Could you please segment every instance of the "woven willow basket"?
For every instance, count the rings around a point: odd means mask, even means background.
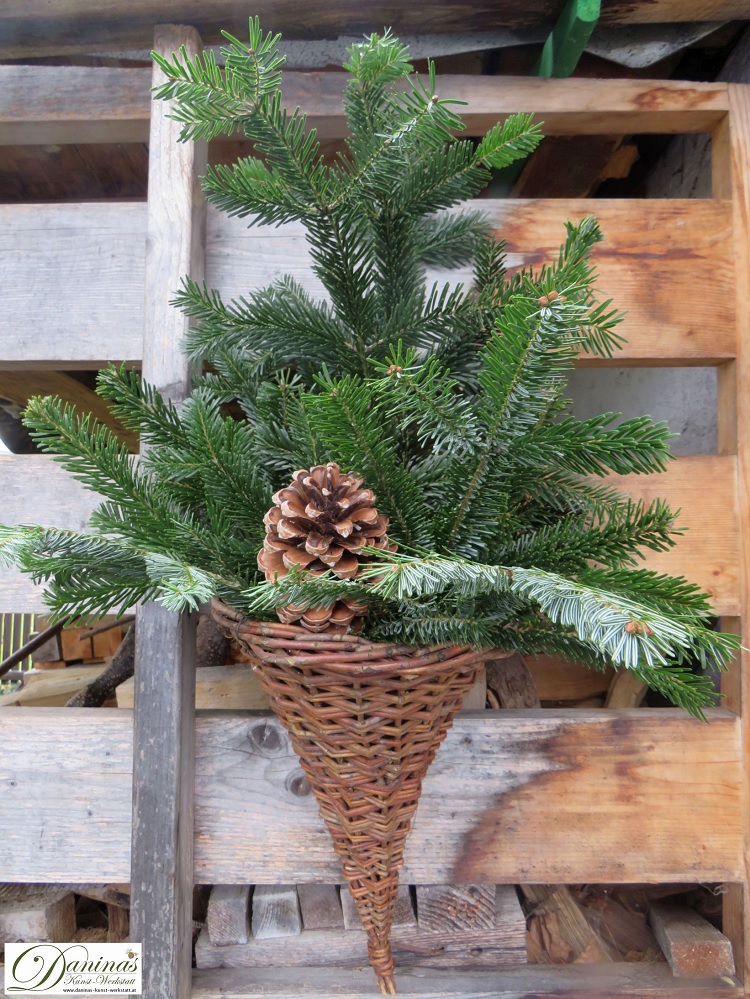
[[[383,994],[395,994],[390,934],[404,846],[419,799],[423,779],[464,697],[475,681],[486,653],[465,646],[415,647],[372,642],[354,635],[314,634],[298,626],[254,621],[215,600],[211,606],[215,620],[246,651],[275,711],[286,728],[318,802],[368,938],[369,958]]]

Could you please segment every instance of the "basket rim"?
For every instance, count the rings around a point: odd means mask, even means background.
[[[248,648],[258,665],[282,662],[303,669],[313,669],[317,672],[366,676],[381,675],[419,675],[436,673],[446,669],[472,670],[490,657],[497,658],[513,654],[497,650],[477,649],[467,645],[444,645],[422,646],[377,642],[350,634],[313,633],[299,626],[254,620],[241,611],[215,598],[211,602],[212,615],[219,625],[225,627],[242,644]]]

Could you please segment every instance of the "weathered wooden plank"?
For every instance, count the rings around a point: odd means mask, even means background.
[[[149,135],[151,70],[141,68],[7,65],[0,67],[0,145],[62,144],[147,142]]]
[[[297,893],[294,885],[256,885],[252,901],[252,930],[253,938],[259,941],[271,939],[295,937],[302,933],[302,923]]]
[[[150,47],[152,25],[163,18],[193,24],[210,44],[222,41],[219,33],[222,28],[246,38],[247,9],[235,0],[228,0],[207,6],[190,0],[138,0],[129,4],[124,0],[111,0],[102,11],[81,0],[69,0],[50,9],[40,0],[24,5],[21,0],[6,0],[0,24],[1,53],[3,58]],[[299,0],[258,0],[255,9],[266,28],[281,31],[289,38],[320,38],[382,31],[384,25],[390,25],[397,34],[423,34],[427,23],[431,32],[494,31],[553,24],[560,8],[549,0],[504,0],[503,4],[478,6],[465,0],[458,2],[432,2],[415,8],[381,2],[362,7],[349,0],[313,10]],[[743,0],[658,0],[604,0],[602,18],[609,23],[630,23],[734,19],[748,16]]]
[[[54,898],[47,901],[41,899],[35,903],[30,902],[25,909],[15,905],[4,906],[0,901],[0,939],[3,943],[16,942],[66,942],[71,941],[76,930],[75,903],[73,893],[69,892],[61,898]]]
[[[495,924],[496,894],[495,885],[426,885],[417,887],[416,891],[420,928],[424,930],[443,931],[489,928]]]
[[[187,999],[190,992],[193,892],[194,739],[196,616],[170,612],[158,603],[141,605],[136,613],[131,915],[133,939],[143,941],[143,994],[146,999]],[[169,117],[169,105],[156,101],[151,114],[144,308],[143,375],[166,399],[179,403],[189,392],[190,376],[187,360],[178,347],[187,327],[187,319],[169,305],[169,292],[186,273],[199,281],[203,275],[205,204],[197,181],[206,163],[206,144],[178,143],[180,126]],[[200,38],[192,27],[162,24],[154,30],[154,49],[164,55],[183,46],[193,56],[202,48]],[[157,87],[165,78],[155,65],[152,82]]]
[[[739,546],[735,459],[732,455],[710,456],[683,456],[671,463],[666,472],[648,476],[611,477],[612,482],[633,496],[649,499],[662,497],[681,510],[679,524],[687,528],[686,534],[680,538],[675,549],[665,553],[649,553],[647,565],[659,570],[681,573],[701,585],[712,595],[718,614],[731,615],[738,613]],[[49,459],[41,456],[0,456],[0,473],[5,484],[0,509],[0,522],[13,524],[33,522],[73,529],[83,529],[97,500]],[[41,600],[29,583],[7,570],[0,574],[0,611],[42,610]],[[231,686],[226,694],[229,699],[242,695]],[[237,681],[244,690],[242,679]]]
[[[736,615],[740,607],[740,535],[735,462],[732,456],[683,456],[670,464],[665,472],[646,476],[610,476],[607,481],[635,498],[642,498],[648,502],[659,497],[666,498],[680,513],[677,525],[688,529],[669,552],[648,552],[647,568],[684,575],[701,586],[711,595],[717,614]]]
[[[499,886],[496,905],[496,886],[488,885],[483,889],[491,900],[487,921],[475,926],[445,925],[439,929],[426,930],[412,923],[394,922],[392,942],[397,967],[402,965],[450,969],[467,968],[504,968],[526,963],[525,920],[513,886]],[[252,939],[247,944],[224,947],[213,946],[206,931],[202,932],[196,944],[196,965],[200,968],[220,968],[298,966],[359,967],[367,962],[367,937],[359,923],[352,930],[333,930],[305,931],[297,936],[264,940]]]
[[[85,530],[90,515],[101,498],[87,490],[48,456],[0,454],[0,480],[3,484],[0,499],[0,523],[11,525],[35,523],[45,526],[73,530]],[[43,588],[34,585],[28,577],[13,569],[0,569],[0,613],[25,612],[42,612],[46,609],[42,599]]]
[[[654,902],[650,906],[649,919],[659,944],[676,978],[703,978],[711,976],[732,976],[736,973],[731,943],[727,937],[694,910],[684,906],[677,906]]]
[[[252,885],[215,885],[209,898],[206,922],[206,931],[212,945],[221,947],[236,944],[246,944],[249,939],[249,905]]]
[[[146,205],[130,203],[0,206],[0,284],[4,305],[0,326],[0,366],[30,368],[41,364],[53,368],[98,367],[110,360],[140,361],[143,353],[143,288],[146,233]]]
[[[628,313],[621,332],[629,341],[609,364],[713,364],[728,360],[736,353],[730,244],[731,214],[729,204],[719,201],[487,200],[480,204],[508,244],[510,265],[536,264],[553,259],[564,236],[563,221],[594,213],[600,219],[606,238],[593,253],[600,270],[599,288]],[[0,206],[0,290],[5,304],[0,321],[0,367],[95,367],[111,360],[138,361],[142,355],[143,318],[142,297],[146,218],[144,204],[91,204],[87,205]],[[208,210],[207,280],[227,297],[240,296],[289,272],[316,296],[324,291],[312,269],[301,226],[247,228],[244,222]],[[179,274],[165,288],[178,287]],[[33,313],[37,317],[32,329],[27,318]],[[709,267],[713,280],[703,280]],[[699,284],[703,294],[693,294]]]
[[[302,883],[298,885],[297,889],[304,931],[325,930],[339,930],[344,928],[341,899],[339,892],[339,886],[331,884]]]
[[[127,429],[113,416],[109,404],[97,393],[70,375],[57,371],[20,370],[4,371],[0,366],[0,397],[23,407],[34,396],[56,395],[60,397],[64,402],[74,404],[81,412],[89,412],[113,431],[121,442],[125,443],[132,452],[138,449],[138,435]]]
[[[741,847],[739,721],[730,712],[712,712],[709,726],[674,710],[636,709],[628,711],[489,711],[459,716],[428,775],[401,874],[404,883],[553,883],[738,881],[742,878]],[[6,881],[126,883],[129,879],[132,734],[130,712],[117,709],[27,709],[3,713],[3,760],[0,764],[0,868]],[[301,770],[279,723],[271,716],[222,712],[199,714],[197,724],[195,879],[201,883],[267,883],[340,880],[340,869],[312,795],[299,785]],[[633,836],[634,815],[638,822],[638,837]]]
[[[501,974],[496,971],[458,972],[405,968],[396,970],[398,994],[403,999],[560,999],[689,999],[740,999],[745,993],[740,985],[717,978],[690,982],[674,979],[665,963],[650,965],[626,963],[580,966],[527,966],[520,968],[503,968]],[[192,999],[377,999],[370,969],[254,969],[251,981],[247,970],[197,971],[194,976]]]
[[[393,918],[393,926],[413,928],[417,925],[416,917],[409,887],[403,880],[398,886]],[[362,929],[362,924],[353,897],[346,884],[341,885],[341,898],[344,926],[347,931],[356,931]]]
[[[0,697],[0,709],[21,706],[47,707],[64,706],[68,700],[95,680],[104,670],[106,666],[79,666],[60,669],[28,672],[24,677],[23,687]]]
[[[234,664],[215,667],[198,667],[196,671],[196,709],[264,710],[270,707],[268,696],[261,687],[259,681],[248,664]],[[117,705],[121,708],[133,708],[134,680],[126,681],[117,688]]]
[[[741,547],[740,580],[740,597],[737,617],[722,620],[723,628],[742,634],[744,650],[737,655],[734,670],[723,677],[722,687],[727,706],[742,716],[743,736],[746,747],[750,738],[750,654],[746,651],[750,645],[750,546],[747,541],[750,524],[750,437],[747,431],[750,421],[750,86],[733,84],[729,88],[731,115],[713,132],[711,144],[712,183],[715,196],[732,199],[734,218],[732,249],[736,261],[737,359],[719,369],[718,392],[718,446],[721,454],[736,454],[738,467],[737,482],[741,518],[737,529],[744,542]],[[746,877],[741,884],[731,886],[724,898],[723,929],[732,942],[736,964],[746,983],[750,981],[750,886]],[[746,766],[743,774],[745,814],[743,848],[746,866],[750,859],[750,769]]]

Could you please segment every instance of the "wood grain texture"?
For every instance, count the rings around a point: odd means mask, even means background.
[[[107,67],[44,66],[0,66],[0,145],[65,144],[147,142],[149,135],[151,70]]]
[[[694,910],[684,906],[676,906],[654,901],[650,906],[649,921],[675,978],[703,978],[713,976],[733,976],[736,970],[730,940]]]
[[[238,664],[213,667],[197,667],[196,672],[196,709],[263,710],[270,708],[268,697],[262,689],[258,680],[249,666],[245,664]],[[133,708],[134,680],[129,680],[117,687],[117,706],[121,708]]]
[[[409,885],[403,882],[398,885],[396,903],[393,918],[393,927],[397,926],[409,928],[416,928],[417,922]],[[347,931],[358,931],[363,927],[352,896],[347,884],[342,884],[340,897],[342,905],[342,911],[344,926]]]
[[[398,981],[399,995],[403,999],[546,999],[683,999],[740,999],[744,993],[736,981],[725,982],[717,978],[696,982],[679,981],[673,978],[666,964],[650,965],[619,963],[606,966],[529,966],[503,969],[500,975],[497,971],[453,972],[446,970],[432,973],[425,969],[400,969]],[[377,999],[369,970],[287,969],[255,969],[250,980],[247,970],[202,971],[195,972],[192,999]]]
[[[68,700],[95,680],[104,670],[106,666],[78,666],[38,672],[30,671],[24,675],[23,686],[11,693],[0,696],[0,709],[22,706],[47,707],[63,707]]]
[[[53,395],[59,396],[64,402],[74,404],[82,413],[89,413],[115,433],[118,440],[126,444],[131,451],[135,452],[138,448],[138,435],[124,427],[113,415],[109,405],[102,397],[75,378],[62,372],[54,371],[24,370],[4,371],[0,367],[0,397],[22,406],[35,396]]]
[[[0,454],[0,480],[2,487],[0,498],[0,522],[9,525],[36,523],[45,526],[73,530],[85,530],[89,516],[100,500],[97,495],[87,490],[48,456],[36,455],[14,455]],[[47,609],[42,600],[43,588],[32,583],[29,577],[14,569],[0,569],[0,613],[31,612],[43,612]]]
[[[21,0],[6,0],[0,24],[2,58],[149,47],[153,25],[165,19],[193,24],[210,44],[222,41],[218,31],[224,27],[244,39],[247,29],[247,10],[236,0],[224,0],[208,5],[191,0],[134,0],[112,0],[101,10],[81,0],[64,0],[48,10],[42,0],[35,0],[24,6]],[[281,31],[289,38],[312,38],[356,35],[390,26],[398,34],[423,34],[428,23],[430,32],[489,31],[546,24],[551,28],[560,8],[551,0],[505,0],[500,4],[475,5],[465,0],[449,2],[435,0],[418,8],[382,2],[363,7],[354,0],[344,0],[316,10],[296,0],[281,2],[257,0],[255,10],[267,30]],[[742,0],[692,0],[688,6],[683,0],[604,0],[601,17],[609,23],[630,23],[696,20],[724,20],[747,17],[747,8]]]
[[[458,716],[428,775],[406,854],[403,883],[592,883],[736,881],[742,878],[739,723],[729,712],[712,712],[709,726],[669,708],[625,711],[488,711]],[[5,712],[3,719],[3,761],[0,765],[0,866],[7,882],[127,882],[130,876],[131,713],[117,709],[29,709]],[[197,715],[195,881],[202,883],[268,883],[340,880],[339,868],[312,794],[300,794],[294,780],[302,773],[280,724],[271,716],[222,712]],[[636,814],[639,836],[632,834]]]
[[[470,135],[478,135],[512,112],[534,110],[547,135],[658,133],[709,132],[727,112],[727,91],[723,84],[659,80],[568,79],[551,81],[524,77],[460,75],[444,74],[439,81],[441,92],[467,103],[461,110]],[[0,66],[0,143],[8,145],[146,142],[149,133],[151,70],[144,68],[21,66]],[[346,77],[340,72],[284,73],[284,101],[289,108],[302,107],[322,139],[341,139],[347,134],[342,97]],[[42,55],[39,32],[35,34],[34,57]],[[7,58],[3,53],[3,18],[0,12],[0,56]],[[108,38],[113,38],[111,19],[107,25]],[[246,17],[238,35],[246,33]]]
[[[140,606],[136,614],[132,851],[132,938],[143,941],[144,999],[187,999],[190,992],[193,896],[194,742],[196,615],[176,614],[153,602]],[[169,306],[170,294],[185,273],[199,281],[203,274],[205,203],[197,181],[206,164],[206,144],[178,143],[180,126],[170,118],[168,102],[154,102],[151,115],[144,295],[143,376],[167,399],[179,404],[189,392],[190,375],[186,358],[178,347],[187,327],[186,316]],[[165,56],[183,46],[193,57],[201,48],[201,39],[192,27],[160,24],[154,31],[154,49]],[[164,82],[162,71],[154,65],[153,86]]]
[[[511,267],[551,261],[563,240],[565,220],[596,214],[606,237],[593,254],[600,271],[599,289],[628,313],[621,329],[629,343],[607,364],[715,364],[732,358],[736,351],[730,206],[722,201],[585,200],[555,199],[534,201],[487,199],[480,206],[507,242]],[[147,212],[142,204],[92,204],[88,205],[0,206],[0,287],[5,301],[0,323],[0,367],[98,366],[108,359],[134,361],[142,358],[143,314],[142,296]],[[228,298],[241,296],[289,272],[313,295],[323,295],[323,288],[313,272],[301,225],[249,228],[209,208],[206,271],[207,282]],[[171,343],[178,342],[181,314],[172,309],[171,327],[163,335]],[[161,276],[163,295],[178,287],[183,272]],[[467,272],[433,272],[432,277],[466,279]],[[28,315],[42,317],[30,327]],[[709,267],[713,280],[704,281]]]
[[[208,904],[206,923],[206,929],[211,945],[220,947],[236,944],[246,944],[249,939],[249,908],[252,885],[216,885],[212,888]]]
[[[252,916],[251,927],[254,940],[261,941],[271,939],[296,937],[302,933],[302,923],[297,892],[294,885],[256,885],[252,900]]]
[[[615,305],[628,311],[620,330],[629,343],[609,363],[712,364],[735,355],[734,304],[732,290],[733,270],[729,248],[731,214],[727,203],[709,201],[673,201],[557,199],[535,201],[487,199],[478,203],[507,244],[509,267],[537,265],[554,259],[564,238],[564,221],[594,214],[600,221],[605,237],[592,254],[601,275],[597,284],[602,296],[613,297]],[[230,298],[244,295],[248,289],[263,286],[284,272],[291,273],[310,293],[321,297],[325,292],[313,272],[301,225],[247,229],[244,222],[208,211],[207,282]],[[433,278],[469,278],[470,271],[432,273]],[[713,277],[709,284],[704,279],[709,266]],[[703,288],[700,297],[693,294],[697,284]]]
[[[304,883],[298,885],[297,889],[304,931],[321,930],[344,930],[344,925],[339,885],[325,884]]]
[[[473,927],[452,925],[433,931],[399,922],[393,925],[392,942],[397,966],[441,968],[505,968],[525,963],[526,954],[524,917],[514,887],[500,886],[495,904],[495,886],[484,886],[492,901],[487,922]],[[299,936],[267,940],[252,939],[245,946],[213,947],[207,933],[203,930],[196,943],[196,964],[198,968],[320,967],[352,968],[367,963],[367,937],[360,923],[356,928],[344,931],[323,930],[302,932]]]
[[[665,472],[644,476],[609,476],[607,481],[635,498],[642,498],[648,502],[659,497],[665,498],[680,514],[677,525],[687,529],[672,550],[663,553],[649,552],[646,564],[649,569],[683,575],[703,587],[711,596],[716,612],[721,615],[736,615],[740,607],[740,546],[736,467],[733,456],[683,456],[670,464]]]
[[[133,203],[77,204],[0,206],[0,289],[4,304],[0,321],[0,367],[98,367],[109,361],[140,361],[143,353],[143,291],[146,236],[146,205]]]
[[[731,84],[728,89],[731,113],[713,133],[711,147],[713,188],[715,196],[732,198],[734,224],[732,250],[736,261],[736,312],[738,348],[736,362],[720,369],[718,405],[718,444],[723,453],[736,453],[738,502],[741,518],[738,528],[740,539],[739,605],[736,616],[725,618],[722,627],[742,634],[743,648],[736,660],[736,668],[723,678],[722,689],[728,706],[742,716],[742,734],[747,760],[747,748],[750,744],[750,630],[750,513],[750,436],[747,429],[750,421],[750,85]],[[746,766],[743,775],[744,836],[743,845],[746,873],[742,884],[732,886],[724,900],[724,930],[732,942],[736,964],[746,983],[750,982],[750,888],[747,871],[750,866],[750,767]]]
[[[435,931],[456,931],[486,928],[491,928],[495,923],[495,901],[496,891],[494,885],[423,885],[416,888],[420,929]],[[512,886],[500,886],[509,888],[516,895]]]

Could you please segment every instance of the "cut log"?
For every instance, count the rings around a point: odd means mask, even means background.
[[[196,709],[258,710],[268,710],[270,706],[267,695],[263,691],[257,678],[248,665],[237,664],[204,668],[199,666],[196,671]],[[117,707],[122,708],[133,708],[134,680],[128,679],[117,688]]]
[[[124,637],[123,628],[121,625],[112,625],[104,631],[95,634],[91,636],[93,655],[100,658],[111,657],[115,655]]]
[[[521,888],[523,895],[532,906],[529,922],[529,960],[534,963],[578,963],[611,962],[615,956],[613,950],[593,931],[568,887],[523,884]]]
[[[0,708],[19,706],[33,707],[52,706],[63,706],[76,694],[87,687],[103,673],[105,666],[73,666],[65,669],[40,671],[36,669],[28,672],[24,675],[22,688],[0,697]]]
[[[604,708],[627,708],[640,706],[648,690],[647,686],[629,670],[621,670],[616,673],[611,682],[604,704]]]
[[[296,888],[292,885],[257,885],[253,894],[252,913],[252,933],[256,941],[282,937],[294,937],[301,933],[302,925]]]
[[[676,978],[706,978],[712,976],[732,977],[736,971],[731,942],[704,918],[690,908],[657,902],[652,904],[649,918],[653,930],[673,973]]]
[[[392,940],[396,964],[413,967],[434,967],[446,969],[469,968],[494,968],[516,966],[525,961],[525,920],[514,888],[501,885],[496,896],[496,919],[490,928],[454,929],[434,932],[412,925],[394,924]],[[367,962],[367,937],[361,927],[349,930],[304,930],[299,936],[265,940],[251,939],[248,944],[218,948],[212,945],[207,930],[202,931],[196,943],[196,964],[198,968],[323,967],[330,965],[342,968],[357,967]]]
[[[488,659],[486,670],[488,690],[494,694],[500,708],[528,708],[540,706],[540,699],[533,678],[523,657],[517,653],[509,657],[494,660]]]
[[[409,886],[405,884],[399,884],[393,918],[393,927],[397,926],[415,928],[417,922]],[[343,919],[346,930],[358,931],[363,928],[351,894],[346,884],[341,885],[341,898]]]
[[[5,907],[0,902],[0,947],[9,942],[66,942],[71,940],[76,929],[74,894],[69,892],[62,897],[46,903],[33,904],[25,909],[19,909],[15,906]]]
[[[32,664],[35,666],[39,663],[47,663],[59,661],[63,659],[60,637],[59,633],[52,636],[42,645],[37,648],[31,655]]]
[[[525,656],[524,660],[530,672],[539,697],[542,702],[576,702],[606,693],[615,671],[611,669],[600,672],[553,655],[539,655],[537,656]]]
[[[250,916],[249,907],[252,890],[251,885],[216,885],[212,889],[208,904],[206,923],[208,934],[212,945],[221,947],[236,944],[246,944],[249,939],[250,928],[249,923]]]
[[[66,703],[68,707],[99,707],[110,698],[115,696],[119,685],[133,675],[135,651],[135,625],[131,625],[109,664],[94,681],[80,691]]]
[[[107,931],[107,943],[117,943],[129,940],[130,926],[129,910],[117,905],[107,905],[108,924]]]
[[[62,658],[69,662],[92,657],[93,653],[91,639],[80,635],[86,629],[80,628],[64,628],[60,634],[60,640],[62,651]]]
[[[344,928],[340,890],[338,886],[326,884],[299,884],[297,888],[304,930],[335,930]]]
[[[455,930],[492,928],[496,921],[496,891],[493,885],[426,885],[416,887],[418,921],[420,929],[427,931],[448,932]],[[511,888],[516,901],[515,890]]]

